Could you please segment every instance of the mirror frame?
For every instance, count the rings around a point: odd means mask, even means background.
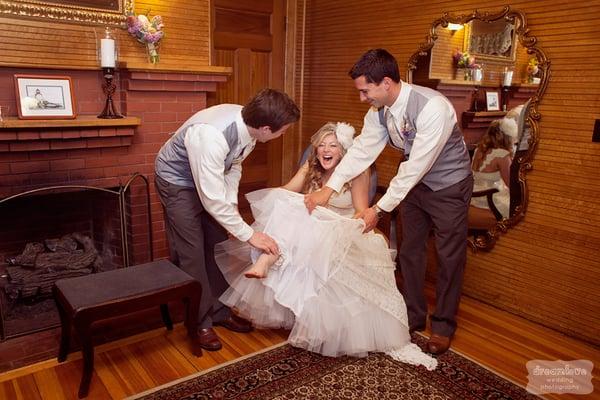
[[[529,30],[525,14],[518,10],[511,10],[509,6],[505,6],[500,12],[481,12],[477,10],[470,14],[454,15],[445,11],[441,18],[433,21],[425,42],[420,44],[418,50],[412,54],[408,61],[407,82],[412,83],[413,72],[416,68],[419,58],[426,56],[433,47],[437,39],[436,28],[447,28],[449,23],[465,24],[475,19],[489,22],[501,19],[514,23],[518,43],[526,49],[527,53],[536,57],[538,61],[540,82],[536,92],[531,96],[527,122],[530,127],[530,134],[527,153],[516,160],[518,164],[518,181],[521,188],[521,203],[515,209],[511,216],[500,221],[483,235],[467,239],[474,253],[479,250],[488,251],[492,249],[500,235],[506,232],[524,218],[527,209],[529,196],[526,178],[526,173],[533,168],[533,160],[539,140],[539,123],[541,116],[538,110],[539,103],[548,85],[550,74],[550,62],[545,53],[537,44],[537,38],[529,35]]]
[[[28,17],[40,19],[45,19],[58,22],[63,22],[87,24],[94,24],[124,27],[126,18],[126,14],[133,11],[134,4],[134,0],[117,0],[119,5],[118,10],[113,10],[89,7],[84,7],[68,4],[50,3],[42,1],[32,0],[6,0],[0,2],[0,15],[8,15],[12,17]]]

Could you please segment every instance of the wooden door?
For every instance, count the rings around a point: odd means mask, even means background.
[[[257,0],[249,1],[227,0],[214,0],[211,7],[213,44],[212,55],[212,64],[232,67],[233,73],[227,83],[220,85],[216,93],[209,100],[209,105],[225,103],[244,104],[260,89],[267,87],[283,90],[284,85],[286,33],[285,35],[286,0]],[[280,185],[282,178],[282,166],[283,140],[280,138],[265,144],[258,143],[252,154],[244,161],[242,179],[240,185],[240,195],[255,189]],[[247,203],[240,197],[240,210],[243,215],[248,215]]]

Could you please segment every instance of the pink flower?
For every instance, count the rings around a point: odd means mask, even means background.
[[[164,37],[164,33],[162,30],[164,26],[161,15],[156,15],[150,21],[147,16],[143,14],[137,15],[129,14],[126,21],[128,28],[128,32],[138,40],[139,42],[147,44],[149,43],[156,44]]]

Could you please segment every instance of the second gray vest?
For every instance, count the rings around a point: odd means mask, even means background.
[[[184,143],[188,128],[196,124],[206,123],[200,117],[196,118],[192,117],[174,133],[172,137],[163,145],[158,154],[155,163],[155,171],[157,175],[168,182],[179,186],[190,187],[195,187],[187,152]],[[238,141],[238,133],[236,123],[232,122],[222,133],[230,149],[224,162],[225,166],[225,172],[229,171],[233,162]]]
[[[463,135],[457,124],[455,124],[452,132],[442,151],[430,169],[422,179],[421,182],[428,186],[431,190],[437,191],[443,189],[461,181],[472,174],[471,170],[469,154],[463,139]],[[412,90],[408,100],[404,118],[407,124],[406,131],[404,137],[404,153],[408,160],[416,134],[416,121],[420,113],[430,99],[421,93]],[[384,113],[384,106],[378,110],[380,123],[387,129]],[[395,147],[393,144],[390,139],[390,144]]]

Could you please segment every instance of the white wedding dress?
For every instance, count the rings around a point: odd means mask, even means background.
[[[267,277],[263,279],[246,278],[243,273],[260,254],[245,242],[230,240],[218,244],[215,249],[216,261],[231,286],[219,299],[259,327],[292,329],[288,340],[291,345],[329,356],[366,356],[370,351],[385,352],[397,360],[434,369],[438,363],[410,341],[405,303],[395,284],[394,265],[384,236],[372,232],[362,235],[364,221],[350,218],[353,212],[350,190],[330,200],[331,210],[319,206],[310,216],[304,205],[302,195],[279,188],[255,191],[247,195],[255,218],[254,228],[268,234],[277,241],[282,255],[276,264],[270,268]]]
[[[474,181],[473,191],[481,191],[493,188],[498,189],[498,192],[492,195],[492,199],[498,210],[504,218],[509,218],[510,194],[509,189],[504,182],[499,171],[487,172],[481,172],[496,158],[503,158],[509,154],[508,150],[500,148],[495,148],[487,154],[478,171],[473,171]],[[471,197],[471,205],[480,208],[489,209],[486,196],[480,197]]]

